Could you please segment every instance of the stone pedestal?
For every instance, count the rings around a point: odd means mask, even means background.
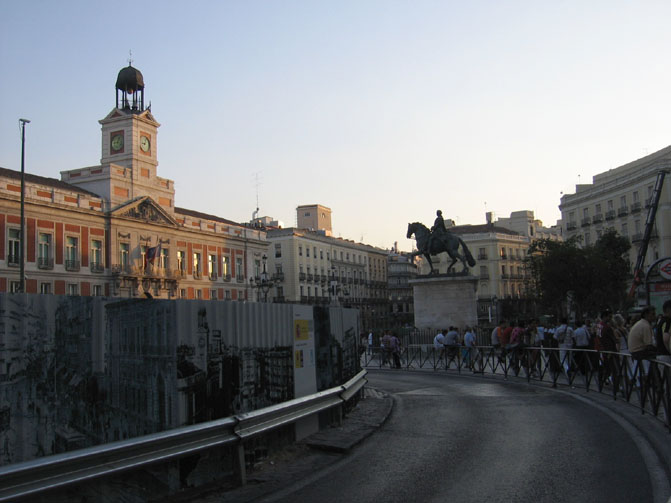
[[[478,279],[470,275],[432,275],[430,276],[422,276],[409,282],[413,287],[414,301],[415,327],[422,328],[443,329],[453,325],[462,330],[465,326],[473,326],[477,324],[477,306],[476,293]]]

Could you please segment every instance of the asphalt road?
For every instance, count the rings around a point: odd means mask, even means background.
[[[326,469],[297,482],[263,501],[310,502],[486,502],[646,502],[653,501],[651,483],[643,458],[631,437],[613,417],[596,407],[561,393],[538,387],[426,373],[387,372],[369,374],[369,385],[393,394],[395,401],[394,411],[386,423],[361,446]]]

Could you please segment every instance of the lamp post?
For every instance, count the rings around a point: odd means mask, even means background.
[[[267,256],[264,254],[262,258],[263,262],[263,269],[260,276],[252,277],[250,280],[252,288],[256,288],[258,290],[263,293],[264,298],[264,302],[267,302],[267,298],[269,290],[274,286],[274,281],[270,279],[266,269]]]
[[[25,293],[25,125],[31,121],[23,118],[19,120],[21,127],[21,188],[20,211],[20,218],[21,222],[20,227],[20,267],[19,290],[21,293]]]

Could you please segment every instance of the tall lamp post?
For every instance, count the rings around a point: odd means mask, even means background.
[[[250,280],[252,288],[255,288],[262,292],[264,297],[264,302],[267,302],[267,298],[269,290],[274,286],[274,281],[270,279],[266,269],[267,256],[264,254],[262,258],[263,262],[263,269],[260,276],[252,277]]]
[[[21,188],[20,211],[20,218],[21,222],[20,227],[20,269],[19,290],[21,293],[25,293],[25,125],[30,122],[30,120],[21,118],[19,121],[21,125],[22,134],[21,135]]]

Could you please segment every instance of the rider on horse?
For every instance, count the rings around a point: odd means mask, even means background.
[[[437,210],[436,214],[437,216],[431,229],[431,234],[429,240],[428,247],[431,251],[435,238],[442,242],[442,239],[448,232],[443,218],[441,210]]]

